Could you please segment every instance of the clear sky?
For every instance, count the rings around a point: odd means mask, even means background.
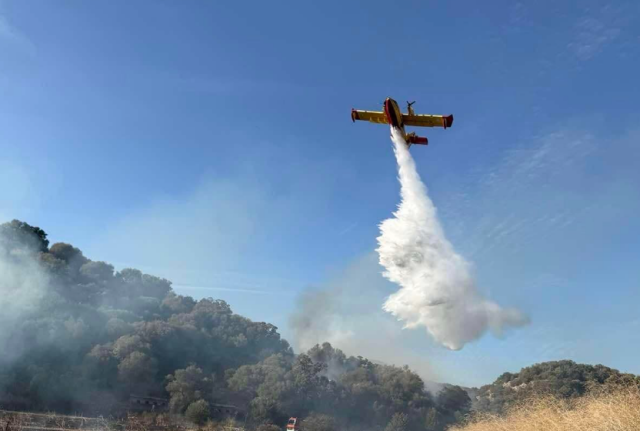
[[[309,289],[334,289],[340,312],[336,325],[348,335],[344,350],[432,370],[429,378],[467,385],[487,384],[502,373],[541,361],[567,358],[640,373],[640,83],[640,5],[637,1],[511,2],[377,1],[87,1],[1,0],[0,5],[0,216],[3,221],[18,218],[46,229],[53,241],[71,242],[90,258],[136,268],[171,279],[179,293],[225,299],[242,315],[276,324],[287,339],[293,335],[288,323],[299,293]],[[386,126],[350,122],[350,108],[378,109],[387,95],[401,102],[417,99],[416,112],[455,115],[454,128],[420,131],[430,139],[430,146],[412,149],[419,171],[437,208],[447,235],[458,252],[473,263],[480,290],[501,305],[519,307],[531,316],[531,325],[496,338],[490,335],[454,353],[434,344],[424,330],[406,330],[379,310],[386,296],[396,288],[381,278],[374,251],[379,223],[390,216],[399,201],[395,162]]]

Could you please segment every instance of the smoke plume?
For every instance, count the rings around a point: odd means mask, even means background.
[[[437,342],[452,350],[459,350],[467,343],[480,337],[488,330],[499,336],[505,328],[525,325],[529,319],[518,310],[502,308],[495,303],[484,298],[477,289],[467,261],[457,254],[446,237],[437,217],[437,211],[427,194],[427,189],[420,179],[404,138],[397,129],[392,128],[392,139],[399,170],[399,179],[401,186],[401,202],[393,217],[382,222],[380,226],[381,234],[378,238],[379,263],[387,270],[382,275],[400,286],[399,290],[388,297],[382,308],[404,322],[406,329],[424,326]]]
[[[10,253],[1,236],[0,238],[0,307],[1,311],[0,316],[0,367],[13,360],[21,354],[24,347],[22,341],[12,336],[19,332],[20,326],[24,324],[24,319],[40,309],[45,293],[45,287],[48,283],[48,278],[28,253]]]
[[[317,344],[328,342],[348,355],[365,357],[373,361],[400,366],[407,365],[427,381],[441,378],[444,371],[439,369],[429,358],[435,357],[434,346],[421,343],[422,335],[401,330],[401,325],[379,306],[395,287],[380,275],[377,255],[372,249],[371,252],[352,261],[322,285],[305,291],[298,297],[289,321],[292,341],[295,349],[300,352],[305,352]],[[385,349],[380,348],[380,339],[384,339]]]

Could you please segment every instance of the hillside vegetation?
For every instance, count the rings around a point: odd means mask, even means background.
[[[478,414],[465,426],[454,426],[450,431],[594,431],[635,431],[640,430],[640,391],[628,388],[606,393],[597,393],[577,398],[569,398],[543,397],[530,399],[525,402],[520,402],[508,409],[505,416],[500,416],[493,414]]]
[[[511,406],[534,396],[552,396],[564,399],[569,399],[583,396],[591,389],[599,389],[603,387],[622,386],[640,387],[640,378],[631,374],[623,374],[616,370],[600,365],[589,365],[577,364],[572,361],[564,360],[543,363],[524,368],[519,373],[504,373],[492,384],[481,387],[478,391],[474,405],[474,409],[486,412],[501,413]]]
[[[116,270],[108,263],[90,260],[77,248],[65,243],[50,244],[43,229],[15,220],[0,226],[0,359],[0,408],[34,411],[81,412],[88,414],[106,414],[122,412],[130,395],[167,397],[171,413],[185,414],[196,422],[203,422],[212,414],[211,403],[233,404],[239,407],[249,427],[273,423],[281,426],[291,415],[305,418],[308,431],[351,428],[396,431],[429,429],[440,430],[469,411],[471,401],[464,390],[450,385],[436,396],[427,391],[421,378],[409,369],[377,364],[361,357],[350,357],[326,343],[303,354],[295,354],[273,325],[249,320],[234,313],[226,302],[210,298],[198,300],[176,294],[169,281],[131,269]]]

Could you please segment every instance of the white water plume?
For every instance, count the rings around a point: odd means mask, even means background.
[[[437,211],[427,194],[427,189],[418,175],[413,158],[403,137],[397,129],[392,128],[392,139],[399,170],[399,179],[401,186],[401,202],[393,217],[382,222],[380,226],[381,234],[378,238],[379,263],[385,268],[384,277],[399,285],[400,289],[388,297],[383,308],[405,323],[405,328],[424,326],[437,342],[452,350],[459,350],[467,343],[478,338],[489,329],[499,337],[505,328],[525,325],[529,319],[518,310],[502,308],[495,303],[486,299],[477,289],[467,261],[457,254],[446,237],[437,217]]]

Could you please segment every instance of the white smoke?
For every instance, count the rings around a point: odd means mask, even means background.
[[[521,326],[528,323],[528,318],[518,310],[502,308],[495,303],[484,298],[477,289],[468,264],[454,249],[446,237],[437,217],[437,211],[427,194],[427,189],[418,175],[414,161],[400,132],[392,127],[392,139],[399,169],[402,200],[393,218],[385,220],[380,226],[381,234],[378,238],[379,263],[385,268],[384,277],[399,285],[400,289],[388,297],[383,308],[405,323],[405,329],[423,326],[440,343],[451,350],[459,350],[467,343],[478,338],[489,329],[499,336],[506,327]]]
[[[20,328],[24,323],[26,317],[38,311],[42,306],[48,283],[48,277],[31,255],[26,250],[11,252],[0,237],[0,311],[0,361],[0,366],[17,358],[22,352],[26,341],[12,336],[20,332]]]

